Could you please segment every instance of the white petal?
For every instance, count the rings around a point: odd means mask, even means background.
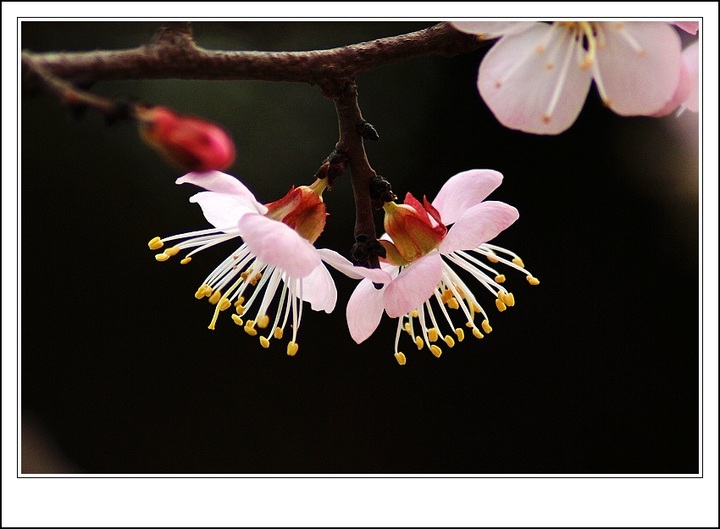
[[[534,24],[533,22],[515,22],[511,21],[493,22],[484,22],[460,21],[458,22],[451,22],[451,25],[460,31],[471,34],[477,35],[485,39],[490,39],[509,34],[515,34],[524,31]]]
[[[317,251],[323,261],[352,279],[360,279],[367,278],[377,283],[385,284],[390,282],[391,278],[388,273],[378,269],[373,269],[354,265],[348,260],[333,250],[325,249],[317,249]]]
[[[216,228],[225,230],[229,228],[235,228],[239,219],[246,214],[257,214],[257,208],[242,196],[207,191],[198,193],[190,197],[189,201],[200,205],[207,220]]]
[[[622,115],[650,115],[656,113],[668,104],[672,98],[680,78],[681,58],[681,43],[677,33],[669,24],[658,22],[609,22],[600,24],[601,33],[598,37],[597,66],[600,78],[596,80],[601,91],[603,86],[606,96],[605,103],[616,113]]]
[[[398,276],[384,289],[384,298],[385,310],[389,316],[395,318],[400,317],[419,307],[429,298],[441,282],[443,262],[439,252],[433,251],[417,260],[402,270]]]
[[[589,71],[581,68],[577,54],[579,46],[574,40],[570,31],[562,26],[537,23],[524,32],[503,37],[487,54],[480,65],[478,77],[478,88],[483,99],[499,121],[509,128],[537,134],[558,134],[571,126],[581,110],[590,87],[591,75]]]
[[[308,276],[321,262],[320,257],[313,245],[303,238],[291,228],[281,222],[256,214],[243,215],[237,224],[241,236],[252,253],[261,261],[272,265],[281,270],[286,272],[293,278],[302,278]]]
[[[302,279],[303,299],[311,303],[311,308],[316,311],[324,311],[328,313],[332,312],[335,306],[337,298],[337,293],[334,282],[330,274],[324,265],[320,264],[307,276]]]
[[[517,209],[502,202],[486,201],[466,211],[450,229],[439,247],[440,253],[446,255],[458,250],[470,250],[476,248],[482,244],[491,240],[517,220],[519,216]]]
[[[236,178],[228,174],[217,171],[208,171],[206,172],[191,172],[176,180],[176,184],[190,183],[210,191],[227,194],[234,195],[243,199],[254,206],[257,212],[263,214],[267,213],[267,208],[262,204],[257,201],[253,193],[243,184]]]
[[[383,291],[376,289],[370,280],[365,279],[360,282],[349,299],[346,309],[346,315],[348,324],[348,328],[352,337],[356,343],[360,343],[367,339],[374,331],[378,326],[382,316],[384,308],[383,299]]]
[[[480,203],[502,183],[503,175],[497,171],[476,169],[459,173],[448,180],[442,187],[432,204],[440,213],[443,223],[447,225],[454,223],[465,210]]]

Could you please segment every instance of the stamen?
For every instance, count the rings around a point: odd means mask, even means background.
[[[451,348],[454,347],[455,343],[454,339],[451,336],[447,335],[444,338],[445,343]]]
[[[179,262],[183,265],[185,265],[191,262],[192,259],[189,257],[185,257]]]
[[[293,341],[289,341],[287,347],[287,355],[290,356],[295,356],[299,348],[299,345]]]
[[[150,250],[157,250],[163,247],[164,243],[162,242],[161,238],[156,236],[148,242],[148,246]]]
[[[454,331],[457,337],[459,342],[461,342],[463,341],[465,336],[464,331],[462,328],[455,328]]]
[[[473,334],[477,339],[481,339],[485,337],[484,336],[477,327],[474,327],[473,330]]]
[[[505,282],[506,278],[505,275],[501,274],[495,277],[495,282],[500,284]]]
[[[481,324],[482,327],[485,332],[489,334],[491,331],[492,333],[492,328],[489,323],[489,320],[485,319]]]
[[[260,343],[262,347],[267,349],[270,345],[269,341],[266,337],[262,336],[259,339]]]
[[[529,284],[533,285],[534,286],[538,285],[540,282],[538,279],[532,276],[528,275],[526,278]]]
[[[277,340],[282,339],[283,335],[283,329],[279,327],[275,327],[274,332],[273,330],[273,335]]]
[[[418,335],[415,339],[415,343],[417,347],[418,351],[419,350],[423,349],[424,343],[423,339],[419,336]]]
[[[405,355],[401,352],[395,352],[394,355],[399,365],[405,365],[406,363],[406,359]]]
[[[502,312],[506,310],[507,308],[507,306],[498,298],[496,298],[495,303],[499,311]]]
[[[438,338],[438,329],[436,328],[432,328],[428,330],[428,337],[430,342],[436,342]]]
[[[430,348],[432,354],[438,358],[441,356],[442,352],[442,351],[439,347],[435,345],[431,345]]]
[[[553,113],[558,102],[564,86],[573,51],[579,44],[575,42],[571,34],[564,32],[562,39],[564,44],[568,40],[572,41],[566,44],[567,50],[558,74],[557,80],[550,100],[546,109],[542,116],[542,121],[545,123],[550,123]]]
[[[235,324],[239,326],[243,326],[243,320],[237,314],[233,314],[232,313],[231,318]]]

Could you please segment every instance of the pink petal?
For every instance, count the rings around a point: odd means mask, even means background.
[[[176,184],[190,183],[210,191],[238,196],[255,206],[258,213],[264,214],[267,212],[267,208],[257,201],[253,193],[235,177],[219,171],[209,171],[205,172],[191,172],[176,180]]]
[[[361,279],[366,278],[376,283],[385,284],[389,283],[392,279],[388,273],[379,269],[373,269],[354,265],[348,260],[336,252],[328,249],[316,249],[317,252],[323,261],[352,279]]]
[[[679,21],[675,21],[674,25],[693,35],[696,35],[699,29],[699,22]]]
[[[260,261],[270,264],[287,273],[293,278],[303,278],[309,275],[321,262],[320,257],[313,245],[299,235],[289,227],[281,222],[273,220],[258,214],[250,214],[242,216],[237,224],[241,236],[250,250]]]
[[[434,251],[420,258],[404,269],[400,273],[384,290],[384,298],[385,310],[389,316],[395,318],[400,317],[419,307],[429,298],[441,282],[443,262],[439,252]]]
[[[238,221],[242,216],[249,213],[253,214],[257,214],[257,210],[254,204],[250,202],[243,197],[236,195],[206,191],[198,193],[190,197],[189,201],[200,205],[207,220],[215,227],[222,230],[235,229]]]
[[[669,114],[675,110],[685,101],[686,101],[692,89],[692,81],[689,74],[687,65],[684,60],[681,63],[681,73],[678,85],[671,100],[659,111],[651,115],[651,117],[662,117]]]
[[[699,112],[699,40],[690,45],[683,51],[682,58],[684,64],[687,69],[690,85],[690,92],[683,104],[688,110],[695,112]]]
[[[613,111],[620,115],[651,115],[659,111],[670,102],[680,79],[681,52],[680,37],[668,24],[659,22],[608,22],[599,25],[600,29],[599,42],[604,41],[604,45],[598,46],[596,80],[599,86],[604,86],[607,98],[605,102]]]
[[[458,250],[468,250],[476,248],[482,244],[493,239],[517,220],[519,216],[517,209],[502,202],[488,201],[475,206],[464,213],[450,229],[439,248],[441,254],[446,255]]]
[[[580,67],[579,57],[580,47],[568,29],[562,26],[537,23],[520,34],[504,36],[487,54],[479,67],[478,88],[483,99],[499,121],[509,128],[537,134],[558,134],[571,126],[581,110],[590,87],[591,75],[589,71]]]
[[[302,279],[303,300],[310,302],[312,309],[316,311],[324,311],[328,313],[332,312],[335,306],[337,298],[337,293],[334,282],[330,274],[324,265],[320,264],[307,276]]]
[[[520,33],[534,24],[533,22],[514,22],[510,21],[496,22],[458,21],[460,22],[450,22],[451,25],[460,31],[477,35],[485,39],[492,39],[503,35]]]
[[[454,223],[465,210],[480,203],[502,183],[503,177],[501,173],[491,170],[480,170],[476,169],[459,173],[448,180],[442,187],[432,204],[440,213],[443,223],[447,225]]]
[[[384,308],[383,299],[383,291],[375,289],[373,283],[369,280],[365,279],[359,283],[350,298],[346,308],[346,314],[349,330],[352,337],[356,343],[360,343],[367,339],[374,331],[377,327],[382,317]]]

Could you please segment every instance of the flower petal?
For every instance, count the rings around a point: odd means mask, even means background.
[[[668,24],[660,22],[609,22],[600,24],[601,32],[598,37],[603,44],[598,46],[596,80],[599,87],[604,87],[605,94],[604,103],[619,115],[651,115],[662,109],[672,98],[680,79],[681,57],[681,45],[679,35]]]
[[[441,281],[443,263],[439,252],[434,251],[416,260],[402,271],[384,290],[384,297],[385,310],[390,317],[400,317],[419,307],[430,297]]]
[[[307,276],[302,279],[303,300],[311,303],[311,308],[316,311],[324,311],[331,314],[335,306],[337,299],[337,291],[333,280],[329,272],[323,264],[320,264]]]
[[[684,31],[693,35],[696,35],[699,29],[699,22],[683,21],[674,21],[674,25],[684,30]]]
[[[487,201],[473,207],[466,211],[452,226],[439,248],[441,254],[446,255],[458,250],[468,250],[476,248],[482,244],[491,240],[517,220],[519,214],[516,208],[501,202]]]
[[[210,191],[238,196],[255,206],[258,213],[263,214],[267,213],[267,208],[257,201],[253,193],[243,184],[236,178],[228,174],[218,171],[209,171],[205,172],[191,172],[176,180],[176,184],[190,183]]]
[[[260,261],[270,264],[287,273],[294,278],[303,278],[309,275],[321,262],[320,257],[313,245],[304,239],[288,226],[282,223],[257,214],[245,214],[237,223],[240,235],[250,250]]]
[[[374,331],[377,327],[382,317],[384,308],[383,297],[383,291],[376,289],[370,280],[366,279],[359,283],[350,298],[347,304],[346,311],[348,326],[351,336],[356,343],[360,343],[367,339]]]
[[[215,227],[222,230],[235,229],[240,218],[248,213],[253,214],[257,214],[257,208],[242,196],[207,191],[198,193],[190,197],[189,201],[200,205],[207,220]]]
[[[689,110],[695,112],[699,112],[699,40],[685,48],[682,55],[682,59],[687,71],[690,83],[690,93],[682,104]]]
[[[353,279],[362,279],[366,278],[376,283],[385,284],[389,283],[391,279],[390,275],[382,270],[363,267],[354,265],[348,260],[333,250],[325,249],[316,249],[322,260],[347,276]]]
[[[503,35],[520,33],[534,24],[533,22],[515,22],[511,21],[493,22],[469,21],[462,21],[458,22],[449,22],[456,29],[463,32],[477,35],[484,39],[492,39]]]
[[[558,134],[571,126],[581,110],[590,87],[591,75],[589,71],[580,67],[579,55],[582,51],[580,44],[575,41],[570,30],[562,26],[536,23],[525,31],[519,34],[504,36],[487,54],[480,65],[478,77],[478,88],[482,98],[500,122],[509,128],[537,134]]]
[[[688,68],[685,62],[683,53],[683,60],[681,63],[681,73],[679,82],[672,98],[662,109],[655,113],[651,114],[651,117],[662,117],[668,115],[680,106],[683,102],[687,100],[692,88],[693,83],[689,73]]]
[[[503,175],[495,170],[482,170],[476,169],[459,173],[448,180],[442,187],[432,204],[439,212],[443,223],[447,225],[454,223],[465,210],[480,203],[502,183]]]

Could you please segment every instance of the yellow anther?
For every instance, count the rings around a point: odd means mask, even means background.
[[[457,337],[459,342],[461,342],[463,341],[465,336],[464,331],[462,328],[456,328],[454,331]]]
[[[246,300],[244,296],[240,296],[236,302],[234,303],[237,305],[242,305],[244,304]]]
[[[437,341],[438,337],[438,331],[436,328],[432,328],[428,330],[428,338],[430,342],[434,342]]]
[[[406,363],[406,359],[405,355],[401,352],[396,352],[398,353],[394,353],[394,355],[399,365],[405,365]]]
[[[540,282],[538,279],[530,275],[529,274],[526,278],[529,284],[535,286],[539,284]]]
[[[441,299],[443,303],[447,303],[449,300],[453,298],[453,295],[451,290],[446,290],[441,294]]]
[[[495,301],[496,306],[500,312],[506,311],[507,307],[498,297]]]
[[[236,314],[232,314],[231,317],[234,323],[239,326],[243,326],[243,320]]]
[[[513,263],[523,268],[524,268],[524,264],[521,258],[516,256],[512,261]]]
[[[473,335],[478,339],[482,339],[484,336],[477,327],[474,327],[473,330]]]
[[[451,336],[447,335],[444,338],[445,343],[451,348],[454,347],[455,343],[455,341]]]
[[[406,322],[403,327],[404,330],[409,334],[411,334],[411,326],[409,322]]]
[[[486,255],[487,259],[492,263],[497,263],[500,261],[495,257],[494,253],[493,253]]]
[[[148,242],[148,246],[150,250],[157,250],[163,247],[164,243],[162,241],[160,237],[155,237]]]
[[[168,260],[170,256],[164,253],[160,253],[155,255],[155,259],[160,262],[163,262]]]
[[[218,290],[213,293],[212,294],[209,299],[209,302],[214,305],[218,303],[222,297],[222,293]]]
[[[411,311],[411,316],[414,318],[418,318],[419,314],[417,310],[416,311],[415,309]]]
[[[287,347],[287,355],[291,356],[295,356],[299,348],[298,344],[292,341],[289,341]]]
[[[259,339],[260,343],[263,348],[269,348],[270,344],[269,340],[266,337],[262,336]]]
[[[273,336],[277,339],[282,339],[283,335],[283,329],[279,327],[277,327],[274,329]]]
[[[448,307],[452,309],[459,309],[459,304],[457,298],[453,297],[448,301]]]
[[[467,321],[465,325],[466,327],[471,328],[475,327],[474,323],[471,321]]]
[[[183,265],[190,263],[192,259],[190,258],[192,257],[185,257],[179,262]]]
[[[219,311],[223,311],[227,309],[231,306],[231,302],[226,298],[222,298],[218,305]]]
[[[442,352],[442,351],[439,347],[435,345],[431,345],[430,348],[430,350],[434,356],[439,358],[441,356]]]
[[[180,248],[176,246],[174,247],[168,248],[164,250],[164,253],[169,256],[173,256],[180,252]]]
[[[241,278],[244,280],[246,280],[250,273],[252,273],[252,269],[248,269],[240,274]]]
[[[262,274],[258,272],[258,273],[251,277],[250,279],[250,283],[252,286],[256,286],[258,282],[262,277]]]
[[[417,347],[418,351],[419,350],[423,349],[424,343],[423,339],[419,336],[418,335],[415,339],[415,343]]]
[[[508,292],[504,297],[503,302],[509,307],[511,307],[515,305],[514,295],[512,293]]]
[[[255,320],[247,320],[245,324],[244,329],[247,334],[251,336],[256,336],[258,331],[254,328],[255,324]]]
[[[209,296],[212,292],[212,288],[208,285],[206,284],[202,284],[198,289],[195,294],[196,299],[201,299],[204,297]]]
[[[267,328],[268,324],[269,326],[270,319],[268,315],[261,315],[257,321],[257,326],[262,329]]]
[[[504,274],[500,274],[495,277],[495,281],[498,283],[504,283],[506,279],[505,275]]]
[[[235,303],[235,309],[237,314],[240,315],[244,314],[245,310],[245,308],[243,305]]]
[[[485,332],[488,333],[492,332],[492,328],[490,325],[488,319],[484,320],[483,321],[481,324],[482,327]]]

